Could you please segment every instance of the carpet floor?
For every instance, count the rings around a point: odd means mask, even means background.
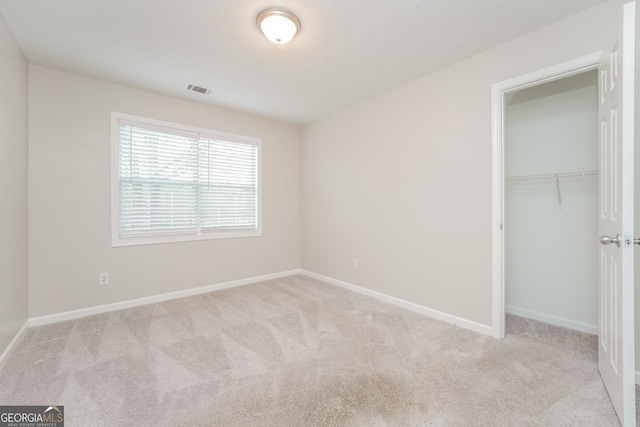
[[[511,426],[619,426],[617,418],[597,370],[597,337],[511,316],[507,320],[507,338],[497,340],[303,276],[291,277],[29,329],[0,370],[0,405],[64,405],[66,426]]]

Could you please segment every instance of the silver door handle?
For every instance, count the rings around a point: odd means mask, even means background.
[[[619,247],[621,242],[621,238],[620,234],[617,234],[615,238],[608,236],[602,235],[599,239],[600,243],[606,245],[612,244],[613,242],[617,246]]]

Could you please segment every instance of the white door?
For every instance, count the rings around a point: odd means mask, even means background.
[[[599,226],[600,291],[598,364],[601,375],[623,427],[635,426],[634,295],[633,265],[634,259],[633,223],[634,217],[633,197],[634,157],[634,53],[635,1],[624,5],[622,20],[616,29],[616,37],[604,52],[599,69],[600,78],[599,85],[600,155],[600,203]]]

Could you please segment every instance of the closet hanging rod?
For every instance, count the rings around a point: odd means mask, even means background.
[[[599,174],[598,170],[586,170],[582,171],[562,172],[557,173],[553,173],[535,174],[506,177],[507,181],[538,180],[551,179],[571,177],[594,176]]]

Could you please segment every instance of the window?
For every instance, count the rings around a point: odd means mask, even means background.
[[[255,236],[261,235],[259,174],[261,139],[172,124],[112,112],[112,246],[121,246],[206,239]]]

